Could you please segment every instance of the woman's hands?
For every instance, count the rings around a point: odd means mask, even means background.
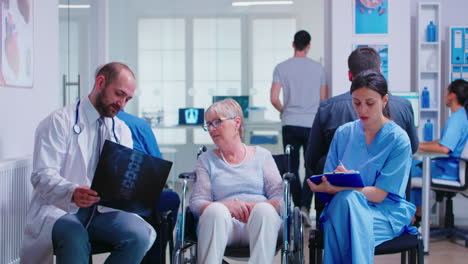
[[[251,212],[256,203],[252,202],[247,202],[235,199],[236,200],[222,202],[228,209],[231,214],[231,216],[235,218],[244,223],[247,223],[248,220]]]

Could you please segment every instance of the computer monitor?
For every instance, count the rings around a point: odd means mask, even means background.
[[[219,101],[223,100],[227,98],[231,98],[237,101],[239,104],[243,112],[244,118],[248,118],[248,113],[247,109],[249,106],[249,96],[213,96],[213,103]]]
[[[416,92],[404,92],[398,91],[400,92],[391,92],[391,94],[395,96],[399,96],[404,98],[408,100],[411,104],[413,109],[414,117],[414,122],[416,127],[420,126],[419,125],[419,94]]]
[[[204,109],[202,108],[179,108],[179,125],[199,125],[203,124],[204,118]]]

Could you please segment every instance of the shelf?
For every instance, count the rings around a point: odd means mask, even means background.
[[[420,108],[420,111],[423,112],[437,112],[440,110],[437,108]]]
[[[425,46],[438,46],[439,44],[439,42],[421,42],[420,45]]]
[[[433,122],[433,138],[439,138],[440,127],[440,102],[443,95],[443,91],[441,87],[441,67],[442,63],[441,56],[441,44],[440,40],[441,32],[441,21],[440,3],[419,2],[417,26],[418,31],[417,38],[417,84],[417,91],[420,97],[420,107],[422,99],[422,93],[426,86],[429,93],[430,101],[429,108],[423,108],[419,107],[419,120],[420,124],[418,130],[418,135],[421,140],[423,137],[423,127],[428,118]],[[435,42],[428,42],[426,37],[427,33],[427,26],[432,21],[437,26]]]

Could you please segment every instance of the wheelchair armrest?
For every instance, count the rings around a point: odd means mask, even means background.
[[[179,179],[183,179],[194,180],[196,179],[196,173],[194,172],[184,172],[178,175]]]

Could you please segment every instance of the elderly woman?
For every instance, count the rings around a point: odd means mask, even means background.
[[[196,166],[197,180],[194,185],[190,200],[190,209],[195,215],[200,217],[198,227],[198,263],[221,263],[226,246],[237,246],[250,245],[250,258],[249,263],[272,263],[275,253],[275,249],[278,233],[281,225],[280,206],[283,200],[282,182],[278,169],[270,152],[258,146],[247,146],[240,141],[243,135],[243,114],[239,104],[234,100],[229,98],[212,104],[206,111],[204,128],[208,131],[217,149],[205,153],[201,155]]]

